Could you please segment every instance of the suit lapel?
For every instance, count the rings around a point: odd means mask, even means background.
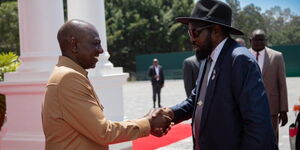
[[[266,48],[265,53],[263,67],[262,74],[264,77],[266,70],[268,70],[268,68],[270,65],[270,55],[271,55],[269,50]]]
[[[212,71],[212,73],[210,77],[209,82],[206,93],[204,105],[202,114],[202,118],[201,122],[200,131],[205,127],[205,125],[210,107],[213,100],[212,98],[213,98],[218,79],[221,71],[221,65],[229,50],[232,49],[236,45],[231,38],[228,38],[222,49],[215,65]]]

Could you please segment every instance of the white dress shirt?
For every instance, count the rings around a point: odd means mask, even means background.
[[[260,51],[259,52],[258,58],[257,62],[260,68],[260,69],[262,73],[264,61],[265,55],[265,51],[267,50],[264,49]],[[255,51],[251,48],[250,50],[251,52],[255,57],[256,59],[257,52]]]
[[[208,85],[210,77],[212,73],[213,69],[210,68],[214,68],[215,65],[219,55],[224,45],[228,38],[229,37],[225,38],[222,42],[219,43],[217,47],[213,50],[210,56],[210,57],[212,60],[211,65],[209,69],[210,69],[209,71],[207,85]]]
[[[155,68],[156,75],[159,76],[159,70],[158,66],[153,67]]]

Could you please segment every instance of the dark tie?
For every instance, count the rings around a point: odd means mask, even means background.
[[[199,139],[200,124],[202,116],[203,107],[205,99],[206,92],[208,80],[208,76],[210,69],[212,61],[212,59],[208,58],[206,62],[205,72],[201,86],[200,92],[196,106],[195,114],[193,120],[194,118],[193,128],[195,139],[195,150],[199,150],[200,148],[200,146],[198,142],[199,141],[198,137]]]
[[[258,63],[259,52],[256,52],[256,59]]]

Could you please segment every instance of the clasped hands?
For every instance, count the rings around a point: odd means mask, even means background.
[[[145,117],[149,120],[151,128],[151,134],[155,136],[160,137],[168,133],[168,132],[171,128],[173,124],[172,122],[171,122],[174,117],[174,115],[173,111],[169,108],[158,108],[160,109],[156,109],[150,110],[150,111]]]

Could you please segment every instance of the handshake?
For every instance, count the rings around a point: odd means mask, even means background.
[[[154,109],[152,110],[145,116],[149,121],[151,128],[151,134],[155,136],[160,137],[168,133],[168,132],[171,128],[173,124],[171,122],[174,117],[174,115],[173,111],[169,108],[160,108],[158,109]]]

